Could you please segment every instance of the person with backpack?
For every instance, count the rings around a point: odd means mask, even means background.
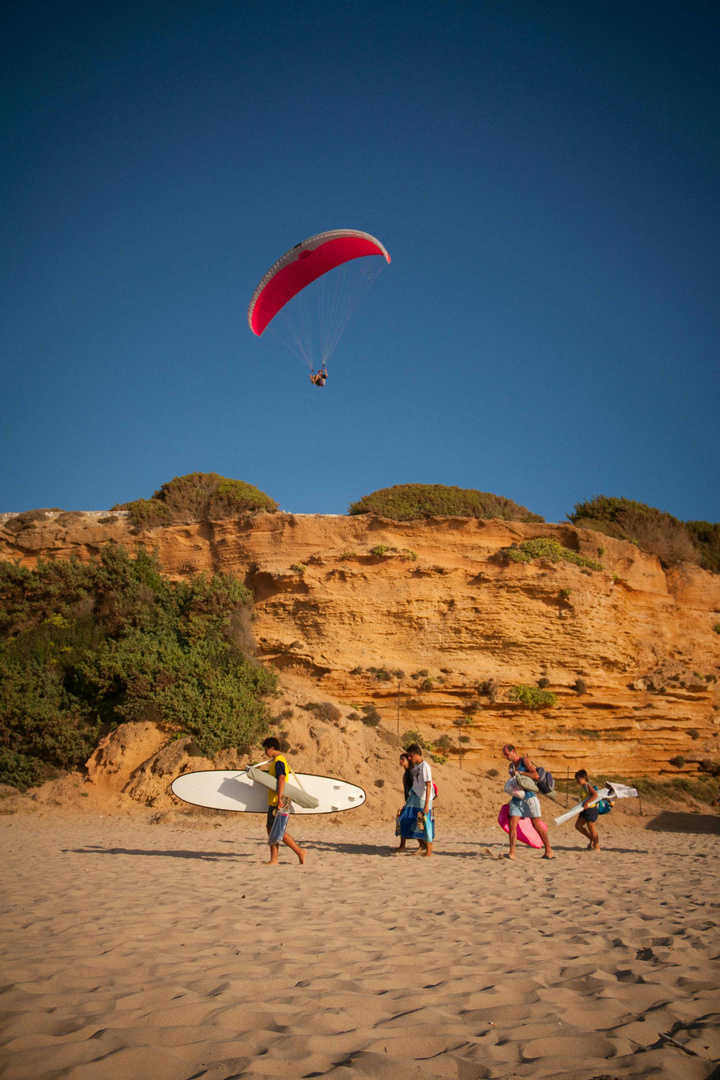
[[[590,806],[589,803],[598,801],[598,791],[589,781],[588,774],[585,769],[580,769],[574,774],[576,782],[580,785],[584,809],[579,813],[574,827],[589,841],[587,849],[597,853],[601,851],[596,824],[600,812],[597,806]]]
[[[551,859],[555,857],[552,851],[547,831],[541,820],[540,801],[536,791],[524,790],[522,795],[513,795],[509,804],[509,851],[507,857],[515,862],[516,855],[518,821],[522,818],[530,819],[544,846],[543,859]],[[509,763],[510,778],[524,775],[530,778],[539,790],[545,770],[539,770],[528,757],[521,756],[513,744],[506,744],[502,749],[502,754]]]

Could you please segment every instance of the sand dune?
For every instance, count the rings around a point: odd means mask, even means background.
[[[494,858],[505,848],[498,828],[438,840],[438,857],[430,860],[391,853],[392,831],[355,826],[351,817],[294,821],[294,832],[311,851],[304,870],[285,849],[279,870],[263,867],[262,818],[234,816],[205,826],[153,825],[121,818],[16,817],[2,819],[1,845],[4,869],[1,1075],[12,1080],[221,1080],[262,1077],[404,1080],[411,1078],[551,1077],[566,1080],[653,1077],[700,1080],[716,1074],[720,1037],[712,1012],[717,1008],[717,851],[714,837],[605,829],[606,849],[600,857],[583,851],[572,830],[556,831],[558,859],[551,864],[524,848],[516,865]]]

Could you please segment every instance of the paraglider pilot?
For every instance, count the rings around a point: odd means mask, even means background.
[[[313,368],[311,371],[310,379],[313,384],[320,387],[324,386],[326,380],[328,376],[326,365],[323,362],[323,364],[316,374]]]

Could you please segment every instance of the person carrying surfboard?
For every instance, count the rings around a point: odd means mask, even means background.
[[[278,811],[286,808],[283,793],[287,777],[291,770],[287,760],[281,752],[279,740],[273,736],[264,739],[263,748],[270,760],[268,771],[277,781],[277,790],[268,790],[267,832],[269,840]],[[286,830],[281,837],[283,843],[289,847],[297,857],[302,866],[305,862],[307,852],[298,846]],[[272,866],[279,865],[279,851],[280,839],[275,843],[270,843],[270,860],[265,864]]]
[[[521,794],[513,795],[509,804],[509,851],[506,858],[516,860],[517,833],[519,820],[529,818],[543,843],[544,851],[542,858],[551,859],[555,857],[552,851],[547,831],[541,820],[540,800],[535,792],[526,790]],[[502,754],[509,763],[511,777],[521,774],[525,774],[535,781],[539,780],[539,773],[529,758],[521,756],[512,744],[505,744],[502,749]]]
[[[585,769],[580,769],[575,774],[575,779],[581,789],[581,795],[584,808],[577,817],[575,827],[589,842],[587,849],[597,853],[601,851],[597,829],[595,824],[598,820],[599,812],[597,806],[590,806],[589,803],[598,801],[598,791],[589,781],[588,774]]]

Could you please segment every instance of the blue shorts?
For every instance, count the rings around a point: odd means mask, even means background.
[[[579,814],[579,819],[588,823],[593,823],[598,820],[599,812],[597,807],[591,807],[586,809]]]
[[[509,804],[509,816],[530,819],[541,818],[541,812],[540,802],[537,795],[534,794],[526,796],[523,800],[512,798]]]

